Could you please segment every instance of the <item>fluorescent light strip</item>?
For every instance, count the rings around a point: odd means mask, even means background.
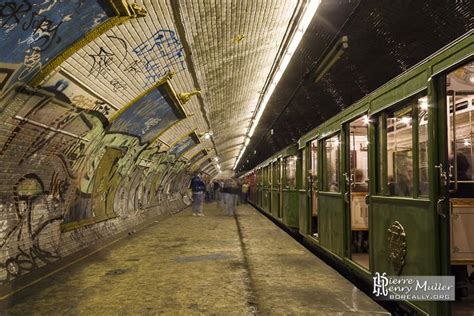
[[[309,0],[302,17],[298,24],[296,31],[292,36],[291,42],[288,46],[286,51],[270,84],[267,88],[264,96],[261,101],[254,119],[251,122],[251,126],[242,148],[233,168],[235,170],[247,147],[250,141],[250,139],[253,135],[261,117],[271,96],[284,73],[289,63],[314,15],[320,3],[320,0]]]

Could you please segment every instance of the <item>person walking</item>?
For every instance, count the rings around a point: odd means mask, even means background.
[[[236,181],[234,179],[230,178],[225,181],[224,186],[224,192],[226,208],[226,212],[228,216],[233,216],[235,213],[236,196],[237,190],[238,190]]]
[[[191,183],[191,187],[193,194],[193,206],[192,208],[193,212],[193,216],[204,216],[203,211],[203,203],[206,187],[204,182],[201,177],[199,173],[198,173],[192,178]]]

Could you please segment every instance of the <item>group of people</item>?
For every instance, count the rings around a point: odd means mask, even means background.
[[[235,206],[241,203],[246,203],[247,201],[249,190],[249,185],[246,183],[240,183],[240,181],[233,178],[229,178],[224,181],[216,181],[212,182],[204,180],[201,175],[198,173],[192,178],[190,187],[191,187],[193,194],[193,216],[204,216],[203,209],[203,202],[205,201],[209,202],[217,200],[221,201],[221,207],[225,208],[227,215],[232,216],[235,214]]]

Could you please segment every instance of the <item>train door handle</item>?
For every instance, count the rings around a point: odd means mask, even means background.
[[[445,197],[441,197],[443,198],[439,198],[437,202],[437,207],[436,207],[438,215],[439,215],[444,218],[446,218],[446,215],[444,211],[444,206],[446,199]]]
[[[443,165],[441,162],[439,165],[435,165],[434,167],[439,170],[439,174],[440,180],[443,186],[447,186],[448,184],[448,176],[446,171],[444,170]]]
[[[350,194],[349,192],[345,192],[344,195],[344,199],[345,203],[349,204],[350,202]]]
[[[343,176],[345,180],[347,186],[351,185],[350,184],[350,177],[348,173],[346,172],[342,174],[344,175]]]

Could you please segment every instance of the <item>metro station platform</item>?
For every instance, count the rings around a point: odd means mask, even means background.
[[[205,217],[192,217],[190,208],[155,223],[87,257],[23,290],[20,300],[10,298],[6,309],[0,314],[15,315],[37,314],[42,315],[89,315],[222,314],[335,314],[385,315],[390,314],[336,272],[249,205],[238,206],[236,217],[226,216],[217,202],[205,204]]]

